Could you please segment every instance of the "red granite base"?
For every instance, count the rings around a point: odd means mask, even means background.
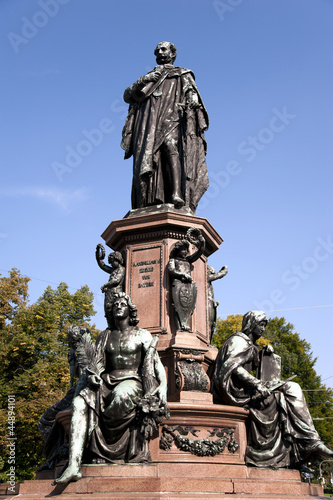
[[[124,499],[128,500],[140,498],[159,499],[181,499],[220,498],[225,495],[232,494],[232,498],[253,499],[257,498],[284,499],[301,499],[319,497],[322,491],[320,487],[311,486],[301,482],[299,472],[292,470],[282,470],[274,471],[266,469],[257,469],[236,465],[188,463],[173,464],[168,463],[114,465],[92,465],[83,467],[84,478],[76,483],[71,483],[65,487],[53,487],[50,480],[25,481],[20,484],[18,500],[33,500],[61,494],[66,500],[83,498],[88,499],[93,498]]]
[[[82,465],[83,477],[80,481],[63,486],[53,486],[50,472],[39,472],[36,481],[25,481],[19,484],[19,495],[16,500],[36,500],[62,494],[66,500],[93,499],[183,499],[220,498],[225,495],[232,495],[232,499],[292,499],[318,498],[322,491],[321,487],[302,483],[299,472],[294,470],[278,470],[250,468],[246,466],[244,461],[246,438],[245,422],[248,412],[240,408],[212,404],[207,397],[198,397],[198,393],[187,393],[185,401],[170,403],[170,420],[163,422],[150,444],[152,464],[134,464]],[[202,455],[202,442],[217,441],[226,429],[232,429],[234,438],[238,445],[232,449],[227,448],[211,456],[207,453]],[[177,435],[197,446],[191,452],[182,450],[177,439]],[[172,436],[165,431],[172,429],[173,438],[165,449],[160,448],[162,436]]]

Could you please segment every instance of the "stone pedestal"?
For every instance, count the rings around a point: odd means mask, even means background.
[[[148,213],[135,211],[136,215],[112,222],[101,235],[107,245],[114,250],[124,252],[126,256],[126,281],[125,292],[130,295],[138,310],[140,321],[140,327],[148,329],[152,334],[160,333],[159,350],[165,349],[171,346],[177,346],[195,348],[206,348],[208,343],[207,286],[206,265],[208,256],[218,249],[223,240],[216,231],[206,219],[187,214],[167,207],[165,210]],[[185,238],[187,230],[191,227],[200,229],[206,241],[206,249],[204,254],[192,267],[192,277],[197,286],[198,293],[195,310],[191,319],[190,332],[180,332],[176,330],[172,305],[170,279],[167,268],[170,252],[177,240]],[[195,252],[195,247],[191,244],[191,253]]]
[[[248,468],[245,464],[247,411],[241,408],[213,404],[210,383],[217,351],[209,345],[208,303],[207,290],[207,258],[218,249],[223,240],[207,220],[193,215],[186,209],[177,210],[168,205],[129,211],[125,218],[111,222],[102,236],[109,247],[124,254],[126,265],[126,277],[125,290],[138,308],[139,326],[159,335],[158,350],[167,373],[168,383],[168,403],[171,418],[162,422],[150,442],[151,464],[82,465],[83,478],[76,483],[55,487],[51,486],[50,472],[38,473],[36,481],[25,481],[19,485],[20,500],[35,500],[61,494],[67,499],[153,499],[218,499],[229,493],[235,499],[304,499],[320,495],[322,488],[301,483],[299,471]],[[192,266],[191,275],[197,286],[196,308],[191,318],[189,331],[177,331],[171,295],[171,282],[167,267],[171,251],[177,241],[183,239],[190,227],[200,229],[206,241],[206,251]],[[68,427],[70,414],[61,415],[64,427]],[[197,249],[192,245],[191,254]]]
[[[210,388],[209,377],[212,364],[216,357],[217,351],[208,347],[209,337],[207,283],[207,258],[218,249],[223,240],[207,220],[190,214],[183,210],[176,210],[172,207],[166,205],[152,209],[133,210],[123,219],[113,221],[103,233],[102,237],[108,246],[124,254],[126,263],[126,279],[125,292],[130,296],[137,307],[140,320],[140,327],[148,329],[152,334],[159,334],[158,350],[168,375],[168,401],[181,401],[181,391],[209,392]],[[196,306],[190,322],[190,331],[177,331],[171,295],[171,281],[167,266],[171,250],[177,241],[185,238],[187,232],[190,227],[200,229],[206,241],[205,253],[192,266],[191,275],[197,286],[197,297]],[[190,254],[196,250],[195,245],[190,245]]]
[[[245,422],[248,413],[244,409],[227,406],[215,405],[208,401],[209,394],[202,393],[200,397],[196,394],[189,391],[181,394],[186,396],[187,402],[170,403],[170,419],[162,424],[150,443],[152,462],[148,464],[86,465],[82,467],[83,477],[80,481],[63,486],[52,487],[50,473],[46,472],[39,473],[36,481],[25,481],[19,485],[19,500],[35,500],[61,494],[66,500],[93,499],[123,500],[152,499],[194,500],[204,499],[219,499],[230,493],[233,499],[252,500],[302,500],[319,497],[322,492],[321,486],[301,482],[299,472],[294,470],[279,470],[248,468],[244,463],[246,440]],[[223,451],[209,446],[208,442],[215,443],[225,437]],[[163,441],[168,435],[171,439],[163,449]]]
[[[246,440],[246,429],[245,424],[248,413],[245,409],[221,405],[216,405],[209,401],[210,394],[183,391],[181,402],[169,403],[170,413],[170,419],[160,425],[158,436],[150,442],[150,449],[152,461],[157,463],[168,462],[175,464],[188,463],[199,463],[213,466],[217,464],[240,465],[244,466],[245,462]]]

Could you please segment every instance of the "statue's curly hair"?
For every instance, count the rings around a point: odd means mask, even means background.
[[[137,313],[137,308],[132,301],[129,295],[125,294],[125,292],[119,292],[114,295],[114,297],[113,304],[117,299],[122,298],[124,298],[127,302],[129,309],[129,321],[130,325],[134,326],[138,324],[139,322],[139,318],[137,317],[138,311]]]
[[[170,253],[170,258],[174,258],[178,255],[181,248],[185,246],[187,247],[187,250],[189,250],[189,243],[187,240],[183,239],[176,242]]]
[[[110,253],[108,257],[108,262],[111,263],[110,261],[112,257],[122,265],[124,261],[122,254],[118,251],[116,251],[111,253]]]

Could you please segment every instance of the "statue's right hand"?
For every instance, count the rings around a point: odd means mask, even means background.
[[[153,71],[147,74],[143,77],[144,83],[155,82],[160,78],[161,74],[161,72],[159,71]]]
[[[88,384],[94,386],[92,387],[97,387],[101,385],[102,384],[102,380],[101,377],[100,377],[95,374],[89,374],[87,377]]]
[[[264,384],[260,382],[256,387],[256,389],[260,394],[263,399],[267,398],[271,393],[271,392]]]

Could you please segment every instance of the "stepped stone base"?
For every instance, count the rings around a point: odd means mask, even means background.
[[[299,472],[294,470],[280,470],[258,469],[235,465],[186,463],[174,464],[168,463],[151,464],[103,465],[82,466],[84,477],[80,481],[63,486],[52,487],[49,479],[22,482],[19,486],[19,496],[13,497],[19,500],[32,500],[46,498],[56,495],[61,495],[65,500],[94,499],[126,500],[147,499],[211,499],[224,498],[231,493],[231,499],[273,499],[278,500],[320,498],[322,490],[319,486],[306,484],[301,482]]]
[[[244,461],[246,438],[245,423],[248,412],[240,408],[213,404],[208,401],[210,395],[199,395],[188,391],[186,401],[169,403],[170,413],[170,420],[163,422],[150,443],[152,462],[148,464],[98,464],[82,466],[83,477],[79,482],[53,487],[51,483],[57,472],[39,472],[35,481],[24,481],[18,484],[16,497],[9,490],[6,497],[0,494],[0,498],[14,498],[18,500],[35,500],[60,495],[66,500],[94,499],[109,500],[166,499],[210,499],[229,498],[290,500],[294,499],[321,498],[322,490],[320,486],[301,483],[299,471],[284,469],[276,470],[247,467]],[[207,453],[201,454],[206,449],[201,447],[203,442],[217,441],[228,429],[232,429],[232,437],[239,446],[230,450],[227,446],[212,456]],[[197,443],[199,448],[191,452],[180,449],[178,435],[188,443]],[[169,444],[164,450],[160,446],[163,436],[171,436]],[[230,432],[227,437],[230,443]],[[174,433],[168,434],[168,429]]]

